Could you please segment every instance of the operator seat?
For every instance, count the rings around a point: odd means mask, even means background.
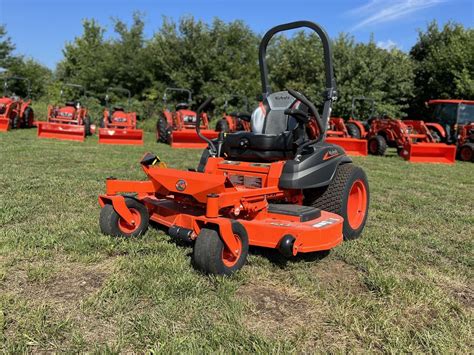
[[[77,102],[75,101],[69,101],[65,103],[65,106],[68,107],[73,107],[75,108],[77,104]]]
[[[177,111],[185,109],[189,109],[189,104],[187,103],[178,103],[176,106],[176,111]]]
[[[251,119],[251,132],[240,131],[235,133],[227,134],[223,144],[222,151],[225,157],[230,160],[236,160],[262,162],[268,162],[292,159],[298,145],[304,138],[304,125],[300,125],[295,118],[284,113],[287,108],[297,108],[307,112],[307,107],[299,102],[286,91],[280,91],[269,95],[252,114]]]

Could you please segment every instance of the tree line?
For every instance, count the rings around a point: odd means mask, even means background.
[[[131,26],[119,19],[114,19],[113,36],[106,36],[106,29],[96,20],[89,19],[83,20],[83,33],[65,45],[62,59],[52,71],[33,59],[12,54],[15,47],[4,26],[0,26],[0,67],[7,69],[7,75],[25,76],[31,79],[33,95],[40,102],[59,100],[60,82],[72,82],[87,86],[91,107],[99,113],[107,87],[116,86],[128,89],[133,93],[132,107],[144,118],[155,115],[161,108],[161,98],[166,87],[184,87],[193,90],[195,103],[211,95],[216,97],[216,110],[222,105],[224,96],[230,94],[245,95],[257,102],[261,91],[258,63],[258,45],[261,37],[242,21],[225,22],[217,18],[209,24],[187,16],[175,21],[166,18],[151,38],[144,37],[144,16],[135,12]],[[474,99],[474,30],[457,23],[449,23],[440,28],[435,21],[418,33],[418,40],[408,53],[395,47],[387,49],[379,48],[373,38],[367,43],[357,42],[351,34],[342,33],[333,39],[335,76],[338,87],[338,100],[334,107],[334,115],[349,117],[351,110],[351,97],[365,96],[377,99],[377,111],[397,117],[406,116],[423,116],[425,101],[432,98],[453,98]],[[290,38],[282,34],[271,41],[268,52],[270,79],[274,90],[290,87],[302,91],[317,103],[324,88],[322,48],[316,34],[300,31]]]

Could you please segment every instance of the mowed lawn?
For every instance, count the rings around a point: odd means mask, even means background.
[[[474,164],[457,162],[455,166],[406,163],[395,155],[354,159],[368,174],[371,190],[370,217],[361,239],[338,246],[327,257],[311,261],[300,258],[287,261],[273,251],[252,248],[247,264],[237,275],[227,278],[202,276],[190,266],[191,248],[177,245],[161,230],[152,227],[142,238],[130,240],[114,238],[100,234],[98,195],[104,191],[104,179],[110,177],[144,179],[138,162],[145,151],[155,152],[171,167],[181,168],[196,167],[200,151],[172,150],[167,146],[155,144],[152,134],[147,134],[145,147],[99,146],[95,136],[82,143],[36,139],[36,130],[19,130],[0,135],[0,341],[2,351],[12,353],[31,351],[143,352],[149,350],[160,352],[322,352],[471,352],[474,346],[472,330],[473,310]]]

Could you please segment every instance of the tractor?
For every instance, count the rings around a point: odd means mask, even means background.
[[[436,125],[436,133],[442,142],[455,145],[457,148],[457,156],[459,160],[466,161],[473,161],[474,152],[474,101],[464,100],[444,100],[438,99],[428,101],[427,105],[431,109],[431,113],[427,119],[431,124]]]
[[[105,98],[106,106],[103,113],[103,117],[100,123],[99,134],[99,144],[143,145],[143,131],[137,128],[137,113],[129,111],[131,97],[131,93],[128,89],[109,87],[107,90]],[[111,105],[111,94],[114,93],[127,95],[127,102],[125,106],[115,105]]]
[[[84,141],[85,137],[92,134],[91,120],[87,108],[82,106],[79,100],[86,98],[86,90],[82,85],[65,83],[61,86],[61,98],[65,95],[64,89],[72,90],[80,93],[79,98],[80,99],[67,101],[64,106],[52,105],[48,105],[48,112],[47,121],[37,122],[38,130],[37,134],[39,138],[53,138],[63,140]]]
[[[217,121],[215,130],[219,132],[221,131],[226,132],[250,131],[250,119],[251,119],[249,103],[247,96],[238,95],[234,95],[227,96],[223,107],[223,117],[218,121]],[[231,102],[234,103],[239,102],[240,100],[243,104],[240,111],[234,111],[228,112],[228,108]]]
[[[31,90],[31,81],[27,78],[16,76],[4,77],[4,90],[3,95],[0,99],[0,131],[8,131],[9,129],[24,128],[28,128],[33,127],[34,121],[34,112],[30,105],[31,105],[31,100],[29,99]],[[15,94],[11,89],[11,82],[24,83],[26,93],[25,97],[21,97]]]
[[[163,97],[163,101],[165,108],[157,122],[156,133],[156,140],[161,143],[170,144],[172,148],[194,148],[201,149],[206,147],[206,143],[202,141],[196,133],[196,127],[197,117],[196,112],[190,109],[192,101],[192,94],[191,90],[182,88],[166,88]],[[201,133],[210,139],[215,139],[218,135],[217,131],[209,129],[209,120],[206,113],[202,113],[200,119],[200,125]],[[187,101],[178,103],[172,112],[167,105],[167,93],[185,93],[187,97]]]

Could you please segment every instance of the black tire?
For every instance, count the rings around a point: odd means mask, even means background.
[[[458,159],[462,161],[474,161],[474,144],[467,143],[467,144],[462,145],[459,150]]]
[[[304,204],[308,206],[312,206],[322,210],[334,213],[344,218],[343,229],[344,240],[352,240],[359,237],[365,226],[368,214],[370,195],[368,181],[367,177],[363,169],[352,164],[352,163],[340,165],[337,169],[334,177],[329,185],[324,187],[306,190],[304,192]],[[349,196],[353,187],[357,185],[365,189],[366,197],[365,211],[359,214],[357,221],[352,220],[353,223],[356,222],[354,228],[351,224],[348,213]]]
[[[171,133],[171,128],[165,118],[161,117],[158,118],[156,130],[157,136],[157,140],[156,138],[157,143],[162,143],[169,144]]]
[[[16,115],[12,120],[12,128],[15,129],[20,128],[21,126],[21,121],[19,115]]]
[[[149,216],[148,209],[140,202],[132,198],[125,198],[125,202],[128,208],[132,210],[133,213],[139,214],[140,218],[140,222],[136,229],[129,228],[129,230],[125,232],[124,227],[121,227],[124,223],[119,214],[116,212],[111,204],[107,204],[101,209],[99,223],[102,233],[113,236],[122,237],[136,237],[145,233],[148,228],[149,222]]]
[[[359,139],[361,138],[361,134],[360,130],[355,123],[346,123],[346,128],[348,132],[348,133],[352,138]]]
[[[86,116],[84,119],[84,124],[85,134],[86,136],[90,136],[91,134],[91,121],[90,117]]]
[[[226,265],[223,259],[225,245],[221,239],[217,230],[204,228],[201,231],[195,242],[193,253],[193,263],[194,267],[205,274],[226,275],[230,275],[242,268],[246,261],[249,247],[247,233],[244,227],[238,222],[232,222],[232,229],[234,234],[238,236],[241,242],[241,251],[239,256],[232,266]]]
[[[33,120],[34,114],[32,108],[28,107],[24,110],[22,122],[22,127],[25,128],[31,128],[33,125]]]
[[[369,154],[381,156],[385,155],[386,150],[388,146],[385,138],[379,135],[378,135],[371,137],[368,142]]]
[[[215,130],[219,132],[222,132],[220,131],[227,133],[231,130],[230,129],[228,122],[224,119],[220,119],[216,124]]]

